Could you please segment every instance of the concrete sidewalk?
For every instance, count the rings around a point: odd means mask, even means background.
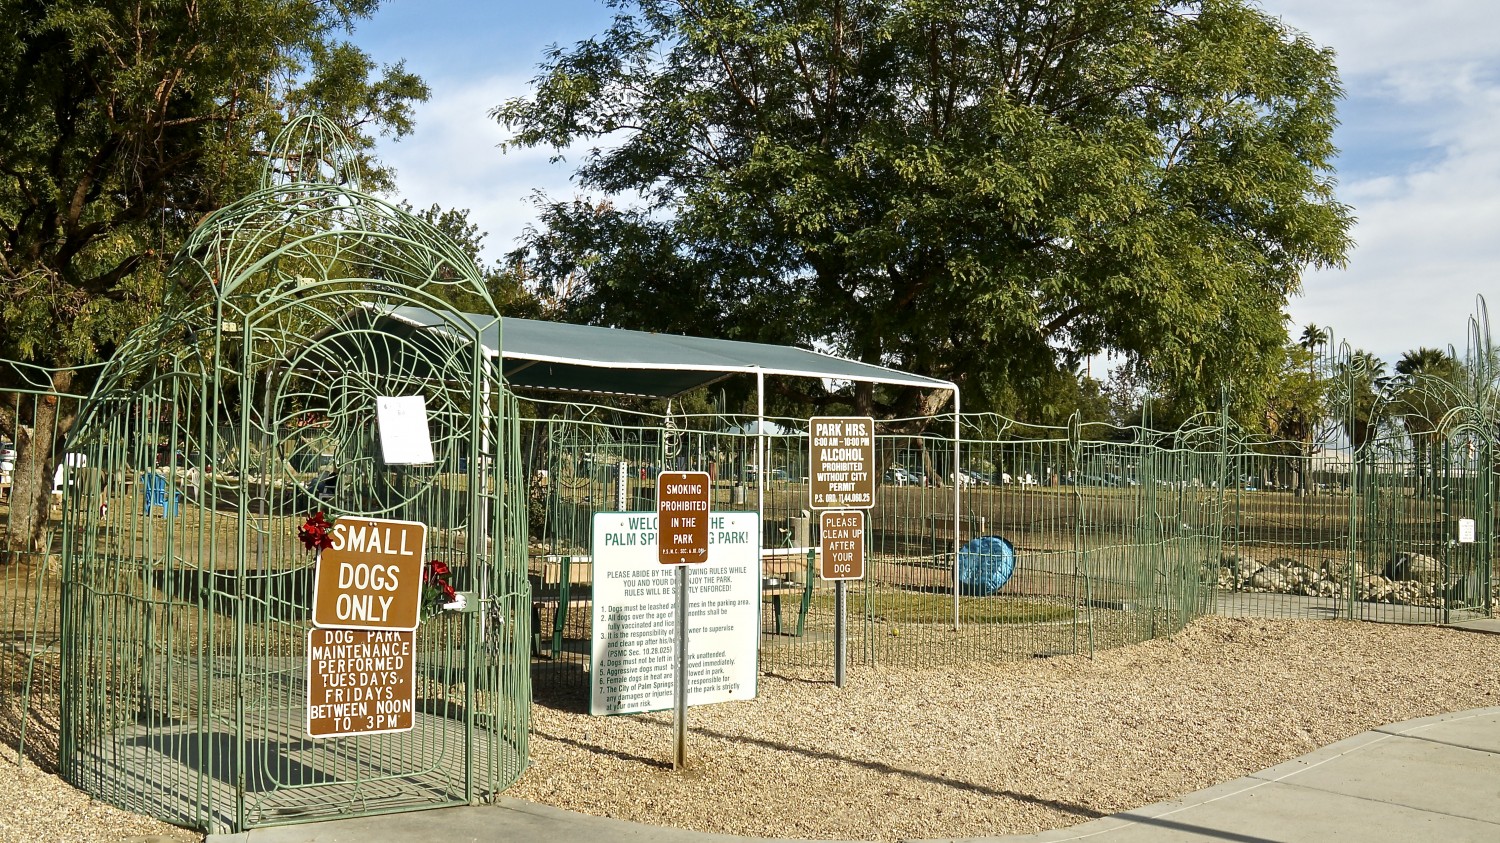
[[[1176,799],[1067,828],[1030,835],[971,839],[1037,843],[1082,840],[1104,843],[1323,843],[1340,840],[1368,842],[1427,841],[1490,843],[1500,840],[1500,707],[1496,707],[1424,718],[1375,729],[1255,774]],[[615,843],[619,841],[661,841],[665,843],[704,843],[753,839],[691,832],[597,818],[505,798],[497,805],[427,811],[258,830],[241,834],[208,836],[211,843],[377,843],[442,839],[445,843],[546,840],[550,843]]]

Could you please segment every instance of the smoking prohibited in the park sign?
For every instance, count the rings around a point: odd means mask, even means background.
[[[657,490],[658,514],[658,561],[662,564],[701,563],[708,561],[710,495],[711,483],[709,473],[672,471],[659,473]]]

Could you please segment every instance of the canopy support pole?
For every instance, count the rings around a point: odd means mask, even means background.
[[[765,406],[764,402],[765,376],[763,370],[757,370],[756,375],[757,414],[756,429],[756,437],[757,471],[756,475],[757,491],[757,510],[762,538],[764,541],[765,529],[764,523],[765,519],[764,497],[765,482],[768,472],[766,461],[764,433]]]
[[[960,617],[959,553],[962,541],[960,529],[961,517],[961,497],[962,475],[960,463],[961,431],[960,399],[958,389],[955,385],[952,391],[954,419],[953,442],[953,565],[953,595],[954,629],[959,629]]]

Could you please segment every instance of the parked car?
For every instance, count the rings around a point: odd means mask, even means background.
[[[991,485],[992,482],[988,476],[982,472],[972,469],[961,469],[959,473],[959,481],[960,485],[971,485],[986,486]]]
[[[744,472],[744,478],[746,482],[752,482],[756,481],[759,475],[759,469],[755,464],[745,466]],[[781,468],[774,468],[770,470],[770,476],[772,481],[787,481],[789,477],[785,469]]]

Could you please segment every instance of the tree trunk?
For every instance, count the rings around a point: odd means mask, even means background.
[[[5,531],[4,546],[8,560],[21,553],[38,553],[44,551],[54,477],[59,459],[56,446],[74,416],[72,407],[65,409],[60,406],[73,382],[74,372],[67,370],[52,372],[51,382],[54,394],[37,396],[30,430],[24,428],[18,419],[15,428],[17,453],[10,496],[10,512]]]
[[[856,382],[854,389],[854,411],[856,415],[873,417],[874,401],[874,384],[869,382]]]

